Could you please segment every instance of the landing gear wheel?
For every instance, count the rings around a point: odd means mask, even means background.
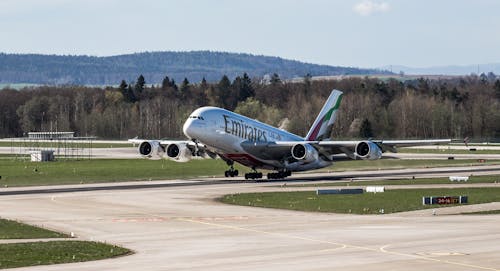
[[[267,175],[267,179],[271,180],[274,179],[284,179],[289,176],[291,176],[291,172],[289,171],[277,171],[279,172],[272,173],[268,173]]]
[[[236,171],[233,166],[233,161],[228,161],[227,164],[230,165],[230,169],[226,171],[225,170],[224,176],[227,177],[234,177],[238,176],[239,173],[237,169]]]
[[[264,175],[260,172],[249,172],[251,173],[246,173],[245,175],[245,179],[261,179],[263,176]]]

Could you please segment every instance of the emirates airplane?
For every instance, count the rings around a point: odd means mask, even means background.
[[[237,162],[253,170],[245,175],[245,179],[261,179],[264,175],[257,169],[265,169],[275,171],[267,174],[267,179],[281,179],[290,176],[292,172],[317,169],[333,165],[334,155],[343,153],[352,159],[366,159],[371,160],[380,159],[384,151],[395,152],[397,147],[451,143],[451,139],[419,140],[372,140],[350,141],[334,141],[330,139],[333,124],[343,96],[342,92],[338,90],[333,90],[313,124],[305,138],[299,136],[227,110],[215,107],[202,107],[193,111],[183,126],[183,132],[189,140],[178,141],[170,140],[152,140],[132,139],[128,141],[139,144],[139,153],[143,156],[149,158],[165,158],[184,163],[194,157],[210,158],[214,159],[218,157],[226,161],[230,169],[224,172],[226,177],[235,177],[240,173],[232,166]]]

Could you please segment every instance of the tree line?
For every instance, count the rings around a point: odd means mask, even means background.
[[[262,76],[278,71],[283,78],[293,78],[308,73],[315,75],[377,74],[391,74],[387,71],[381,70],[311,64],[275,57],[237,53],[214,52],[210,51],[172,52],[147,52],[103,57],[76,55],[7,54],[0,52],[0,83],[25,83],[59,85],[63,84],[82,85],[115,85],[122,79],[129,81],[133,80],[140,74],[144,75],[150,83],[160,83],[165,74],[180,82],[185,76],[195,82],[199,82],[204,77],[211,82],[219,80],[223,74],[233,78],[246,72],[252,76]]]
[[[134,83],[122,80],[118,87],[52,86],[31,87],[18,90],[6,88],[0,91],[0,137],[19,137],[30,131],[74,131],[81,136],[95,136],[108,139],[125,139],[137,136],[141,138],[183,138],[182,125],[192,111],[201,106],[214,106],[226,108],[270,124],[282,127],[296,134],[305,135],[332,89],[340,89],[345,93],[331,137],[338,139],[353,138],[455,138],[500,139],[500,81],[496,75],[473,75],[448,79],[430,79],[422,78],[404,81],[363,77],[351,77],[340,80],[313,80],[308,75],[300,82],[283,81],[276,73],[265,81],[251,78],[245,73],[232,79],[225,75],[217,82],[208,82],[204,79],[193,84],[186,78],[178,83],[166,76],[159,85],[147,84],[145,76],[140,75]]]

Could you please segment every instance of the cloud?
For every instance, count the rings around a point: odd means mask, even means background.
[[[367,16],[372,14],[374,13],[381,12],[379,13],[387,12],[390,8],[389,4],[385,2],[377,2],[369,0],[367,0],[356,4],[353,8],[353,10],[357,13],[363,16]]]

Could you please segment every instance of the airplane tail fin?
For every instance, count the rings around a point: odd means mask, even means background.
[[[306,138],[307,141],[319,141],[324,140],[329,138],[331,133],[332,127],[336,118],[336,113],[340,105],[344,93],[338,90],[334,89],[331,93],[317,117],[307,135]]]

